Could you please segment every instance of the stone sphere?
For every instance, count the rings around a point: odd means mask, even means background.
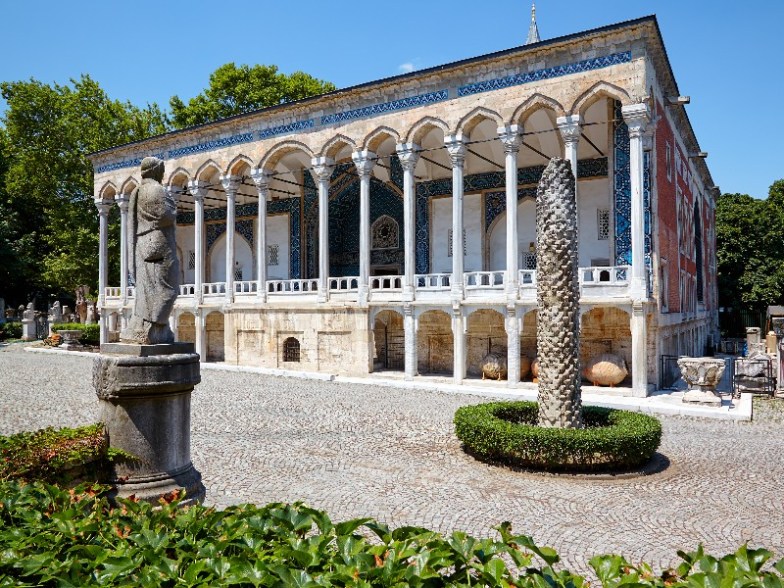
[[[520,359],[520,378],[521,380],[525,379],[528,375],[531,369],[531,362],[530,358],[526,355],[522,355]]]
[[[507,377],[507,360],[505,356],[497,353],[489,353],[482,359],[482,379],[489,379],[500,380]]]
[[[619,384],[625,379],[628,374],[626,363],[624,359],[614,354],[606,353],[592,357],[582,370],[583,377],[594,385],[607,386],[614,386]]]

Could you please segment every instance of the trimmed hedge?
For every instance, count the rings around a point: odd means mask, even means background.
[[[0,340],[13,339],[20,339],[22,336],[22,324],[18,322],[6,322],[0,325]]]
[[[586,406],[582,407],[585,429],[544,428],[537,426],[538,406],[536,402],[494,402],[458,408],[454,419],[456,434],[468,452],[481,459],[524,468],[557,472],[591,472],[629,470],[644,465],[652,458],[661,441],[661,424],[657,419],[641,413]]]
[[[552,548],[537,546],[529,536],[513,534],[510,523],[502,523],[495,538],[478,539],[457,530],[447,537],[424,528],[404,527],[393,530],[367,517],[334,524],[325,513],[300,504],[238,505],[219,511],[201,506],[178,508],[176,502],[161,501],[160,505],[121,500],[114,510],[101,495],[102,487],[84,486],[68,491],[38,483],[0,482],[0,586],[109,586],[159,587],[222,586],[309,587],[328,586],[441,588],[460,587],[589,588],[593,583],[559,565],[559,556]],[[656,574],[648,564],[632,565],[619,555],[596,556],[589,563],[603,587],[671,588],[748,587],[783,588],[784,560],[769,565],[772,552],[742,546],[736,553],[717,559],[699,550],[679,554],[683,561],[678,567]]]
[[[79,330],[83,332],[79,339],[81,343],[92,345],[100,345],[100,325],[96,323],[87,324],[83,323],[57,323],[52,326],[52,332],[57,332],[60,330]]]

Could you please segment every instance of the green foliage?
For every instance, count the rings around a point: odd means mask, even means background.
[[[0,259],[12,259],[12,264],[0,263],[6,301],[25,302],[34,293],[72,292],[74,287],[83,283],[97,287],[98,220],[93,202],[94,192],[92,166],[85,156],[89,153],[120,144],[145,138],[168,130],[166,116],[155,104],[142,108],[110,99],[94,80],[87,75],[66,85],[46,84],[35,80],[0,83],[0,91],[7,104],[0,133],[0,216],[6,222],[0,222]],[[116,274],[119,256],[118,220],[112,219],[110,247],[114,266],[109,269]]]
[[[303,72],[295,72],[289,75],[278,72],[278,68],[273,65],[237,66],[232,62],[219,67],[210,76],[209,87],[203,92],[185,103],[176,95],[170,99],[174,126],[180,128],[207,123],[231,116],[245,113],[331,91],[336,87],[332,84],[315,78]]]
[[[100,342],[100,325],[97,323],[87,324],[89,323],[56,323],[52,325],[52,331],[56,332],[64,330],[78,330],[83,332],[79,339],[82,343],[90,345],[98,345]]]
[[[736,308],[747,307],[762,308],[772,304],[784,304],[784,180],[779,180],[771,186],[767,200],[760,200],[744,194],[722,194],[717,201],[716,216],[717,265],[720,305]]]
[[[74,429],[66,428],[56,430],[51,427],[33,432],[20,433],[6,437],[0,436],[0,480],[10,478],[31,481],[41,480],[52,482],[64,482],[74,475],[86,472],[79,471],[74,474],[74,470],[81,470],[87,464],[96,464],[96,468],[92,473],[96,475],[100,462],[106,458],[108,446],[103,424],[95,424]]]
[[[21,323],[15,322],[6,322],[0,325],[0,340],[13,339],[20,339],[22,336],[22,327]]]
[[[598,471],[631,469],[642,465],[649,461],[660,444],[662,431],[660,422],[653,417],[639,413],[587,406],[583,407],[585,429],[542,428],[536,425],[538,410],[536,402],[494,402],[458,408],[454,418],[456,435],[463,443],[466,450],[480,458],[509,465],[552,471]]]
[[[507,522],[497,527],[499,539],[478,539],[458,531],[446,537],[423,528],[405,527],[393,530],[368,518],[333,523],[325,513],[300,504],[240,505],[218,511],[200,506],[184,508],[163,499],[159,505],[120,500],[114,510],[101,495],[104,487],[82,486],[70,491],[39,483],[4,482],[0,484],[0,586],[32,585],[53,586],[244,586],[462,587],[589,588],[586,579],[560,567],[558,554],[551,548],[537,546],[529,536],[515,535]],[[619,556],[596,556],[590,563],[604,587],[639,586],[679,588],[751,586],[782,588],[783,560],[769,566],[770,552],[741,547],[736,553],[717,560],[701,550],[680,554],[684,564],[656,576],[648,565],[633,566]]]

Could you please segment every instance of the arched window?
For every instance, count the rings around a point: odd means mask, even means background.
[[[283,344],[283,362],[300,362],[300,342],[295,337],[288,337]]]
[[[371,228],[371,247],[373,250],[382,249],[388,249],[399,248],[399,225],[393,218],[387,215],[383,215],[374,222]]]

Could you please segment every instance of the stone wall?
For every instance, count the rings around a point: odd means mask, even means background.
[[[437,310],[433,310],[423,313],[418,320],[417,346],[418,362],[418,370],[420,374],[452,374],[454,359],[454,341],[450,315],[443,311]]]

